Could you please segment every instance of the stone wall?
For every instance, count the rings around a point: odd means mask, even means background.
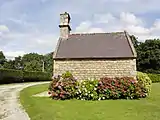
[[[114,77],[120,77],[124,76],[135,77],[136,75],[136,59],[119,59],[121,60],[114,59],[110,60],[112,59],[105,60],[107,59],[103,60],[54,60],[54,68],[53,72],[54,75],[61,74],[67,71],[69,71],[75,76],[79,79],[82,80],[89,78],[99,78],[103,76]]]

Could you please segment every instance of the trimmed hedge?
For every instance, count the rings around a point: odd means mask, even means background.
[[[51,75],[49,73],[41,72],[33,72],[25,71],[24,70],[23,75],[24,82],[29,82],[42,81],[47,81],[51,80]]]
[[[160,82],[160,74],[153,74],[149,73],[148,75],[149,77],[152,81],[154,83]]]
[[[23,79],[23,72],[18,70],[4,69],[0,69],[0,84],[13,83],[21,82]]]
[[[29,82],[44,81],[50,81],[51,79],[51,74],[43,72],[35,72],[23,71],[19,70],[5,69],[0,69],[0,84],[16,83],[25,82]]]

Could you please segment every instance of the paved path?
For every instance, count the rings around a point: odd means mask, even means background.
[[[0,85],[0,120],[30,120],[27,113],[23,110],[21,105],[19,103],[19,99],[18,101],[19,95],[19,91],[20,91],[25,88],[31,86],[39,84],[49,83],[47,82],[38,82],[36,83],[26,83],[14,84],[4,85]]]

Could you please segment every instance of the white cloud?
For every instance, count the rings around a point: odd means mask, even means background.
[[[155,21],[151,29],[153,31],[160,30],[160,19],[159,19],[155,20]]]
[[[119,17],[115,17],[114,15],[110,14],[107,13],[105,16],[105,13],[103,18],[102,14],[94,16],[95,17],[93,21],[89,21],[80,23],[80,24],[77,28],[75,32],[83,32],[87,33],[92,32],[96,33],[97,32],[115,32],[127,30],[129,34],[132,34],[138,37],[140,41],[145,41],[143,40],[151,38],[156,38],[160,37],[160,20],[155,20],[155,21],[151,27],[147,28],[143,25],[145,25],[145,21],[144,21],[140,18],[136,16],[132,13],[126,12],[127,13],[124,12],[120,13]],[[94,27],[95,25],[101,27]],[[102,24],[101,26],[98,24]],[[100,17],[97,17],[98,16]],[[81,31],[78,31],[79,30]]]
[[[27,48],[26,46],[26,50],[28,48],[29,50],[29,48],[33,49],[37,49],[37,51],[42,50],[46,50],[44,49],[49,50],[50,50],[54,51],[50,48],[55,48],[57,40],[58,40],[58,37],[56,35],[52,34],[45,34],[39,35],[41,34],[37,35],[34,35],[30,37],[28,37],[28,39],[27,43],[29,44]]]
[[[89,21],[85,21],[81,23],[80,24],[77,28],[76,26],[76,32],[88,32],[88,28],[89,30],[92,25],[93,24]]]
[[[8,41],[4,40],[4,37],[10,33],[10,32],[9,28],[5,25],[0,25],[0,47],[4,46]]]
[[[120,21],[125,24],[134,25],[142,25],[143,23],[143,21],[139,18],[138,18],[133,14],[132,13],[128,13],[122,12],[120,15]]]
[[[20,56],[26,53],[35,52],[41,54],[49,53],[50,52],[54,51],[54,49],[56,45],[58,39],[57,35],[53,34],[37,32],[33,33],[15,33],[11,32],[13,33],[9,33],[4,36],[3,37],[3,41],[0,41],[0,47],[8,59],[13,59],[15,57],[20,55]],[[2,44],[2,43],[4,40],[6,44]]]
[[[6,57],[7,58],[13,59],[14,57],[23,56],[25,54],[27,54],[23,51],[9,51],[5,52],[4,50],[4,54]]]
[[[81,23],[80,24],[78,27],[76,27],[75,33],[93,33],[98,32],[99,33],[104,32],[102,28],[92,27],[92,23],[89,21],[85,21]]]
[[[88,33],[103,33],[105,31],[101,28],[90,28],[88,31]]]
[[[95,21],[98,23],[108,23],[115,20],[116,18],[110,13],[106,13],[108,14],[98,14],[94,15]]]
[[[17,38],[19,39],[24,37],[28,35],[28,34],[19,33],[15,33],[11,32],[13,33],[9,33],[3,36],[3,39],[9,40],[13,40]]]
[[[137,36],[145,35],[149,35],[151,31],[148,29],[141,26],[128,25],[125,29],[132,34],[139,35]]]
[[[0,25],[0,30],[1,34],[3,32],[9,32],[9,28],[5,25]]]

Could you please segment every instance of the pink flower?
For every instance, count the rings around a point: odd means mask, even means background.
[[[76,80],[78,80],[78,78],[76,77],[73,78]]]

